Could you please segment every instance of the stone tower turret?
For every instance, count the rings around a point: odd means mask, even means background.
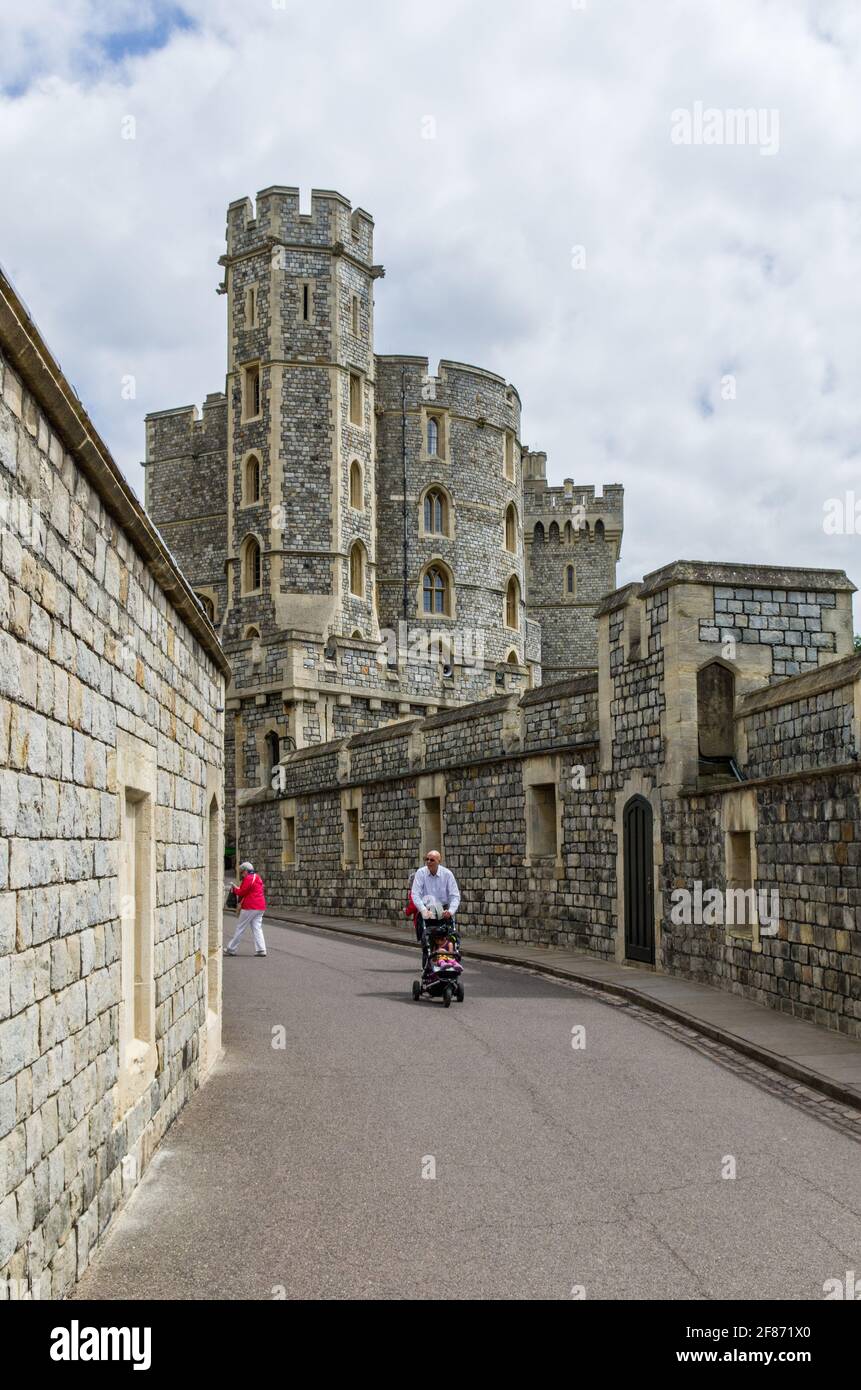
[[[560,486],[547,486],[545,453],[524,450],[524,494],[528,616],[540,624],[544,683],[567,678],[598,667],[597,631],[594,614],[597,604],[616,587],[616,567],[620,552],[623,527],[623,486],[607,484],[598,496],[593,485],[577,485],[569,478]]]
[[[374,594],[376,558],[375,543],[373,281],[383,270],[373,265],[373,219],[338,193],[312,190],[310,213],[301,213],[298,188],[273,187],[258,193],[256,211],[245,197],[228,208],[225,288],[228,302],[227,441],[228,481],[227,617],[223,634],[228,647],[253,625],[262,637],[295,629],[324,639],[331,634],[375,637],[378,628]]]

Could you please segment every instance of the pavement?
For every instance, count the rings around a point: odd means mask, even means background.
[[[464,960],[465,1001],[451,1006],[410,997],[419,955],[404,931],[397,946],[340,930],[278,921],[266,915],[267,959],[256,959],[248,939],[224,966],[224,1056],[175,1122],[75,1295],[79,1299],[620,1299],[822,1299],[824,1282],[861,1268],[861,1168],[857,1141],[802,1106],[798,1086],[660,1013],[574,982],[492,962],[471,942]]]
[[[861,1042],[746,999],[700,983],[598,958],[580,950],[510,943],[496,939],[463,937],[464,957],[526,968],[553,977],[582,984],[671,1018],[706,1037],[828,1097],[841,1106],[861,1112]],[[279,909],[267,912],[267,920],[292,921],[392,944],[410,943],[413,927]]]

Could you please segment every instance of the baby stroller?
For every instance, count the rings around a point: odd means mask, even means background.
[[[464,1001],[464,990],[461,978],[463,968],[460,962],[460,949],[458,933],[453,924],[438,921],[428,923],[423,934],[423,969],[421,979],[413,981],[412,989],[413,999],[418,1001],[423,994],[436,998],[441,997],[445,1008],[449,1007],[454,997],[459,1003]]]

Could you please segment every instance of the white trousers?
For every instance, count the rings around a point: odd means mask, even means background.
[[[230,952],[234,951],[249,924],[252,928],[255,951],[265,952],[266,948],[262,928],[263,910],[243,909],[240,913],[236,929],[232,938],[227,948]]]

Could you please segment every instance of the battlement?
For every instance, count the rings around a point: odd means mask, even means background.
[[[291,186],[270,186],[256,194],[256,207],[248,196],[231,202],[227,212],[227,253],[229,257],[241,255],[274,241],[313,248],[332,248],[337,246],[370,265],[373,253],[373,219],[363,208],[353,209],[350,201],[337,191],[311,189],[310,212],[301,211],[301,189]]]
[[[596,492],[595,485],[577,485],[570,479],[566,479],[562,486],[549,487],[541,480],[525,479],[526,486],[524,498],[526,513],[530,519],[536,520],[546,516],[551,520],[561,512],[574,507],[585,507],[588,512],[617,518],[621,524],[624,501],[624,487],[620,484],[604,484],[602,492]]]
[[[226,446],[227,400],[223,391],[207,394],[201,411],[195,404],[148,413],[145,417],[146,441],[146,456],[144,467],[156,460],[223,450]]]
[[[521,400],[516,388],[499,375],[487,369],[449,359],[440,359],[435,373],[430,370],[430,359],[426,356],[394,354],[376,356],[377,405],[383,410],[401,408],[404,387],[408,408],[435,404],[443,409],[450,409],[460,415],[501,428],[518,430]]]

